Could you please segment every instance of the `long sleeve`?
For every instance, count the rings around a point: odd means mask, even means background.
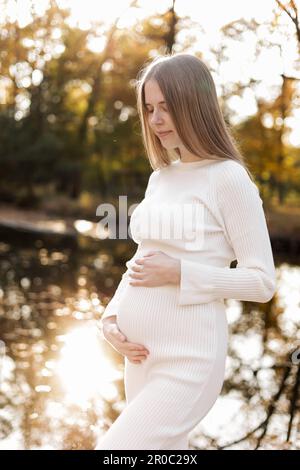
[[[107,305],[103,314],[102,315],[101,320],[107,317],[111,316],[116,315],[118,310],[119,302],[124,291],[129,282],[130,278],[129,279],[130,268],[138,254],[139,246],[138,246],[137,250],[133,257],[125,263],[127,270],[123,274],[120,282],[113,296]],[[156,175],[156,170],[150,174],[147,186],[145,192],[144,199],[148,197],[154,189],[154,179]]]
[[[103,314],[101,318],[101,320],[104,318],[118,314],[117,313],[118,305],[122,294],[124,290],[128,284],[128,276],[129,270],[127,267],[127,269],[123,274],[115,292],[113,296],[107,305]],[[127,266],[128,261],[125,265]]]
[[[179,305],[203,303],[226,298],[248,301],[267,302],[274,296],[276,285],[276,275],[271,245],[262,203],[257,186],[253,183],[245,169],[239,163],[231,162],[226,166],[222,168],[222,173],[213,184],[215,185],[215,201],[224,224],[225,229],[238,263],[236,268],[214,266],[181,259],[181,274],[179,296]]]

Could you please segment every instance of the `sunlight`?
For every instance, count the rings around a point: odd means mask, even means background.
[[[114,369],[111,363],[105,359],[104,354],[99,343],[95,326],[85,326],[73,330],[66,334],[63,339],[64,343],[61,353],[61,357],[57,366],[57,371],[66,393],[66,397],[67,401],[83,406],[87,405],[89,400],[100,395],[106,399],[114,399],[118,393],[113,381],[122,378],[122,372]]]
[[[76,230],[80,233],[93,238],[99,238],[104,239],[108,238],[109,234],[109,232],[107,228],[98,223],[96,223],[82,219],[81,220],[77,220],[74,222],[74,226]]]
[[[57,3],[62,6],[66,6],[71,8],[72,16],[72,20],[76,22],[81,29],[88,29],[93,21],[102,22],[107,25],[113,23],[117,17],[125,15],[128,21],[129,22],[125,22],[128,27],[128,23],[132,22],[132,15],[126,13],[131,1],[117,0],[112,0],[109,2],[105,2],[105,6],[100,2],[96,2],[93,0],[85,0],[83,8],[83,2],[80,0],[61,0]]]
[[[105,32],[117,20],[117,28],[132,28],[136,25],[140,26],[144,19],[156,14],[162,14],[167,11],[171,4],[170,0],[159,0],[151,2],[147,0],[138,0],[135,5],[131,8],[132,0],[113,0],[105,3],[92,0],[58,0],[59,7],[70,9],[70,16],[67,21],[72,27],[76,26],[84,30],[94,29],[98,34],[91,34],[87,41],[88,48],[95,53],[100,53],[104,50],[107,39]],[[295,41],[287,41],[279,34],[272,39],[278,41],[284,53],[284,63],[277,47],[268,47],[260,57],[255,58],[255,50],[256,38],[252,37],[254,47],[249,47],[251,35],[248,35],[247,44],[236,44],[232,41],[229,48],[232,58],[228,63],[224,61],[215,77],[217,88],[228,81],[234,81],[247,77],[250,63],[253,75],[262,83],[257,84],[256,95],[260,94],[263,98],[272,99],[272,91],[280,85],[280,76],[276,71],[281,70],[288,75],[294,75],[294,68],[298,55],[298,48]],[[254,0],[250,3],[233,0],[226,0],[226,5],[214,0],[206,4],[204,9],[199,8],[198,2],[182,0],[176,0],[176,11],[179,17],[189,16],[196,26],[192,30],[196,33],[198,23],[204,31],[198,31],[197,36],[190,47],[190,52],[200,50],[207,59],[211,54],[211,49],[222,40],[221,28],[226,24],[241,18],[246,20],[255,19],[258,23],[270,22],[273,16],[274,0]],[[28,0],[17,0],[7,2],[6,13],[10,20],[18,19],[20,25],[25,26],[31,21],[31,8],[38,15],[42,15],[49,4],[49,0],[32,1]],[[257,112],[254,93],[245,91],[242,97],[229,100],[232,112],[231,122],[235,125]],[[296,116],[289,120],[290,134],[286,136],[286,143],[293,146],[300,147],[299,121]],[[24,93],[20,92],[19,101],[19,108],[15,114],[15,120],[22,120],[26,115],[31,103]],[[39,83],[42,79],[42,72],[34,69],[32,77],[25,76],[18,80],[22,88],[28,88],[33,80]],[[0,105],[7,102],[7,84],[0,78]],[[52,51],[52,55],[58,57],[64,50],[63,44],[57,44]],[[290,26],[288,15],[281,15],[280,23]],[[269,34],[262,27],[260,33],[262,42]],[[91,236],[103,239],[107,238],[106,233],[95,235],[94,232]],[[217,8],[220,14],[214,14]],[[57,29],[56,34],[61,34]]]

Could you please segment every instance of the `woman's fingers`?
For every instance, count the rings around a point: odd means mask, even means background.
[[[129,361],[136,364],[139,363],[143,362],[146,358],[145,356],[140,356],[132,358],[129,356],[127,356]]]
[[[137,345],[130,343],[124,343],[122,346],[123,354],[128,357],[128,359],[139,362],[144,360],[148,357],[149,353],[149,351],[145,348],[143,346]]]
[[[130,351],[139,351],[145,353],[150,353],[149,350],[142,345],[137,344],[133,343],[127,342],[126,346],[128,347]]]
[[[128,355],[130,355],[134,357],[142,356],[146,356],[147,358],[148,354],[146,351],[146,350],[141,351],[139,350],[140,351],[135,350],[137,351],[132,351],[128,352]]]
[[[142,345],[134,343],[129,342],[124,334],[120,330],[117,323],[107,323],[105,326],[106,339],[110,342],[117,351],[127,357],[130,362],[139,363],[143,361],[147,358],[150,353],[147,348]]]
[[[137,273],[130,273],[129,276],[130,278],[137,279],[143,279],[144,276],[145,275],[139,272],[135,272]]]
[[[139,266],[139,267],[135,265],[132,265],[131,267],[131,271],[130,275],[132,272],[133,271],[137,273],[141,273],[142,268]]]
[[[146,358],[149,354],[149,352],[146,348],[142,347],[144,346],[136,345],[127,341],[119,341],[116,334],[115,333],[111,333],[112,338],[111,342],[114,342],[115,345],[120,352],[125,355],[128,356],[136,357],[141,356],[146,356]]]
[[[131,359],[136,360],[143,360],[147,358],[147,356],[145,355],[138,355],[134,356],[131,356]]]
[[[108,325],[107,330],[109,334],[114,335],[112,336],[118,340],[118,341],[123,342],[126,340],[126,336],[120,331],[116,323],[113,323]]]

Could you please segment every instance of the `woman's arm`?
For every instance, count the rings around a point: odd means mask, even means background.
[[[118,306],[123,292],[128,284],[128,276],[129,270],[127,269],[122,276],[121,279],[113,296],[107,305],[103,314],[102,315],[101,320],[102,320],[107,317],[117,314]]]
[[[267,302],[273,297],[276,287],[276,275],[271,245],[261,199],[257,187],[251,180],[246,170],[239,163],[228,161],[222,168],[222,173],[217,180],[210,183],[216,186],[215,195],[215,201],[223,219],[226,233],[230,241],[238,263],[237,268],[217,267],[186,260],[181,260],[179,304],[184,305],[210,302],[215,300],[228,298],[247,301]]]

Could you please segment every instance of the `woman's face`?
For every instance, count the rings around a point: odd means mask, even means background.
[[[151,79],[145,83],[144,89],[145,93],[145,103],[147,110],[147,115],[149,124],[153,132],[157,135],[160,140],[162,145],[167,149],[172,149],[180,146],[181,142],[177,133],[169,112],[163,95],[156,80]]]

